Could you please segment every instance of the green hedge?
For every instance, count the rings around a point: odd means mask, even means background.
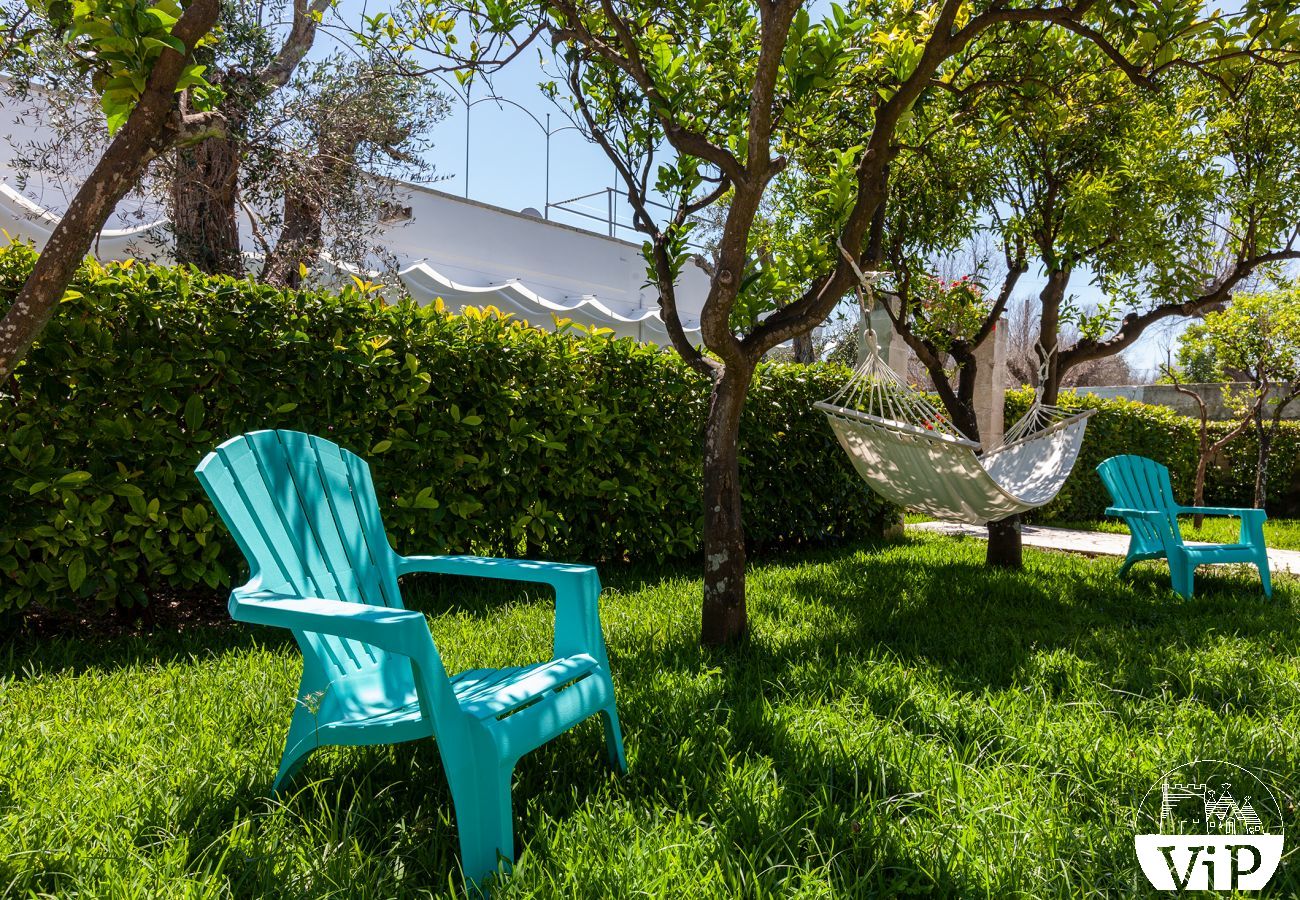
[[[1093,395],[1068,393],[1061,396],[1060,405],[1068,409],[1096,408],[1098,412],[1091,418],[1076,467],[1056,499],[1030,516],[1040,522],[1098,519],[1109,504],[1109,498],[1095,471],[1097,465],[1110,456],[1126,453],[1147,456],[1169,467],[1174,488],[1182,502],[1190,505],[1198,453],[1198,421],[1169,409],[1122,399],[1102,399]],[[1258,444],[1250,432],[1236,438],[1212,461],[1207,473],[1206,503],[1223,506],[1252,506]],[[1300,516],[1300,423],[1284,423],[1278,433],[1271,456],[1268,510],[1275,518]],[[1031,390],[1008,392],[1006,414],[1008,425],[1024,412],[1033,398]],[[1212,422],[1211,433],[1223,434],[1230,425]]]
[[[389,306],[355,288],[342,292],[283,292],[251,283],[156,267],[87,264],[40,342],[0,394],[0,610],[32,604],[138,604],[152,588],[226,587],[243,577],[243,565],[191,473],[201,456],[227,437],[258,428],[291,428],[322,434],[371,459],[392,540],[402,552],[472,552],[598,561],[686,557],[699,552],[701,527],[700,449],[707,385],[669,352],[573,331],[548,333],[490,315],[453,316],[409,303]],[[747,527],[754,547],[831,543],[878,530],[891,511],[859,481],[811,402],[832,392],[847,374],[839,369],[772,366],[760,371],[742,429]],[[30,248],[0,250],[0,313],[12,299],[35,257]]]

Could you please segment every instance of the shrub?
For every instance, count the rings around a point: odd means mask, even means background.
[[[1031,519],[1042,522],[1095,519],[1101,517],[1110,500],[1095,471],[1097,465],[1110,456],[1128,453],[1152,458],[1169,467],[1174,490],[1180,501],[1190,505],[1198,453],[1198,421],[1167,408],[1123,399],[1101,399],[1090,394],[1063,393],[1058,404],[1065,409],[1094,408],[1076,466],[1056,500],[1031,515]],[[1207,473],[1206,502],[1212,505],[1242,507],[1252,506],[1257,443],[1249,432],[1234,440],[1212,463]],[[1271,487],[1268,507],[1272,516],[1293,516],[1300,512],[1300,423],[1285,423],[1279,431],[1271,461]],[[1006,409],[1008,425],[1021,415],[1032,401],[1032,390],[1008,391]],[[1223,433],[1231,426],[1225,423],[1211,423],[1211,432]]]
[[[283,292],[247,281],[207,277],[185,269],[87,263],[39,344],[0,392],[0,611],[29,604],[136,604],[154,588],[225,587],[242,578],[242,563],[191,472],[201,456],[227,437],[260,428],[289,428],[321,434],[370,459],[391,539],[402,552],[528,553],[577,561],[655,560],[698,553],[701,533],[700,449],[707,385],[674,355],[655,348],[570,330],[550,334],[488,312],[454,316],[409,302],[388,306],[361,286],[340,292]],[[878,530],[890,511],[857,477],[811,402],[832,392],[848,373],[835,367],[771,367],[760,370],[741,434],[748,529],[755,547],[831,543]],[[35,258],[31,249],[17,244],[0,252],[0,313],[12,299]]]

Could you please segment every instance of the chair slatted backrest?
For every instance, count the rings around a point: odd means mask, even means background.
[[[250,567],[250,588],[293,595],[402,608],[391,549],[381,520],[370,470],[365,461],[327,440],[300,432],[265,430],[231,438],[205,457],[195,472],[225,524],[235,538]],[[360,642],[317,634],[303,635],[325,670],[341,676],[382,664],[384,653]]]
[[[1127,518],[1126,522],[1138,542],[1139,552],[1157,552],[1183,543],[1177,520],[1177,509],[1168,468],[1150,459],[1134,455],[1120,455],[1105,460],[1096,468],[1101,479],[1111,496],[1116,507],[1163,513],[1163,518],[1159,525],[1146,519]]]

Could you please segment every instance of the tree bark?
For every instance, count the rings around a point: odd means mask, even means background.
[[[345,135],[329,135],[322,137],[310,171],[314,175],[318,190],[305,186],[295,190],[291,185],[285,192],[282,228],[274,249],[268,256],[261,273],[261,280],[275,286],[294,288],[300,287],[302,265],[310,267],[316,264],[324,246],[323,201],[325,193],[341,181],[347,168],[353,164],[360,145],[360,135],[352,133]]]
[[[744,638],[748,632],[745,592],[746,556],[739,463],[739,426],[753,369],[733,362],[717,378],[712,389],[705,432],[703,478],[704,482],[704,595],[702,615],[701,640],[705,646],[720,646]]]
[[[1021,523],[1019,515],[1013,515],[1002,520],[987,523],[988,541],[986,556],[986,564],[991,567],[1017,569],[1023,568],[1023,549],[1021,535]]]
[[[1040,363],[1047,361],[1046,377],[1042,383],[1042,403],[1049,405],[1055,405],[1059,397],[1061,378],[1064,373],[1057,353],[1060,325],[1060,313],[1072,272],[1068,269],[1057,269],[1048,273],[1047,281],[1040,293],[1041,310],[1039,340]]]
[[[205,273],[243,277],[245,273],[238,222],[241,147],[234,135],[242,132],[252,105],[262,101],[262,91],[273,92],[284,86],[314,43],[321,15],[329,8],[329,0],[293,0],[290,30],[275,58],[263,70],[253,73],[235,69],[221,73],[220,80],[227,93],[220,109],[230,124],[228,137],[209,141],[177,155],[170,187],[173,229],[176,241],[176,262],[193,265]]]
[[[323,246],[322,210],[317,199],[304,193],[290,191],[285,194],[283,226],[274,250],[268,257],[261,272],[261,281],[278,287],[298,288],[302,282],[301,265],[315,263]]]
[[[1193,498],[1193,505],[1199,507],[1204,506],[1204,489],[1209,459],[1209,450],[1202,441],[1195,476]],[[1203,514],[1198,513],[1193,516],[1193,528],[1198,531],[1202,528],[1204,518]]]
[[[813,342],[811,333],[806,332],[796,335],[793,339],[793,355],[796,362],[803,364],[810,364],[815,362],[815,356]]]
[[[1277,422],[1277,418],[1273,419],[1272,427],[1265,425],[1263,416],[1261,403],[1256,413],[1256,428],[1258,441],[1257,468],[1254,490],[1254,506],[1259,509],[1264,509],[1266,503],[1268,483],[1268,470],[1271,452],[1271,445]],[[1266,396],[1267,387],[1260,395]]]
[[[170,188],[172,225],[175,236],[177,262],[194,266],[207,274],[243,277],[244,273],[237,213],[240,153],[234,140],[227,138],[209,140],[177,153]]]
[[[0,385],[4,384],[47,324],[81,262],[118,202],[137,182],[150,162],[160,153],[179,142],[209,135],[205,132],[192,132],[177,103],[176,85],[196,42],[213,28],[219,11],[219,0],[192,0],[171,32],[188,49],[185,55],[168,48],[156,59],[140,99],[54,229],[27,280],[0,323]]]

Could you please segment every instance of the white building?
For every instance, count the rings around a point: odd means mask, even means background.
[[[533,211],[516,212],[415,185],[405,185],[398,204],[411,212],[402,222],[383,226],[376,239],[396,261],[401,281],[412,296],[426,304],[440,296],[450,310],[492,305],[541,327],[553,327],[557,318],[612,330],[613,334],[665,345],[670,341],[658,311],[658,292],[645,284],[645,263],[638,244],[543,219]],[[36,172],[21,184],[19,158],[34,144],[48,144],[56,138],[37,103],[0,102],[0,122],[5,140],[0,143],[0,226],[12,237],[43,244],[78,185],[55,183]],[[128,257],[167,262],[167,225],[160,211],[131,200],[112,217],[91,252],[105,260]],[[708,278],[698,266],[685,266],[677,290],[679,313],[693,340],[698,334],[700,312],[708,289]],[[254,251],[251,231],[245,222],[245,249]]]

